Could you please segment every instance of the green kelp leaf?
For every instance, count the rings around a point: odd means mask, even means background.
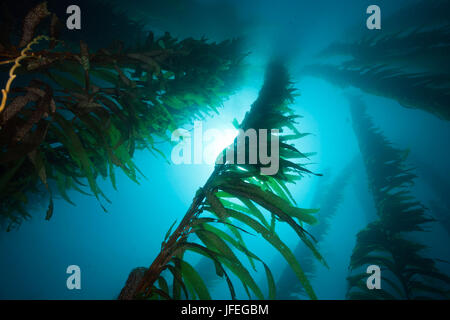
[[[90,70],[90,75],[91,75],[102,80],[110,83],[116,86],[119,84],[119,77],[117,73],[106,68],[95,68]]]
[[[223,257],[227,258],[225,260],[221,259],[224,264],[240,279],[250,298],[252,298],[247,290],[247,286],[252,290],[259,299],[263,299],[263,295],[260,289],[248,271],[243,265],[226,243],[219,236],[214,233],[210,231],[200,229],[195,232],[199,238],[207,247],[220,253]]]
[[[175,220],[166,233],[164,239],[164,241],[166,241],[170,235],[172,230],[175,225],[177,221],[178,220]]]
[[[293,220],[292,216],[298,218],[300,216],[297,208],[291,206],[281,198],[272,193],[267,191],[265,192],[252,184],[235,181],[233,184],[229,183],[220,185],[221,189],[226,192],[248,198],[254,201],[274,214],[281,220],[286,222],[295,230],[297,234],[313,253],[318,260],[325,266],[328,267],[327,263],[318,251],[311,240],[307,238],[306,234],[308,234],[304,229]]]
[[[160,276],[158,279],[158,283],[160,290],[166,294],[166,296],[170,298],[169,291],[169,287],[166,280],[165,281],[164,277]]]
[[[310,225],[313,225],[317,223],[317,218],[316,218],[310,214],[319,212],[319,209],[311,209],[297,208],[293,208],[290,213],[290,215],[298,219],[299,222],[304,222]]]
[[[21,166],[26,157],[23,157],[17,161],[16,160],[16,164],[11,169],[7,170],[5,174],[3,174],[0,178],[0,192],[3,192],[4,188],[5,189],[9,182],[14,176],[17,171]]]
[[[222,222],[222,223],[227,225],[237,239],[237,241],[224,231],[220,230],[221,229],[216,228],[209,224],[203,224],[201,227],[216,234],[222,238],[223,240],[227,241],[239,250],[245,253],[248,258],[251,265],[254,270],[256,270],[256,268],[251,254],[247,254],[248,250],[242,237],[239,232],[239,230],[244,230],[231,224]]]
[[[169,270],[173,277],[173,298],[177,300],[181,299],[181,290],[182,288],[185,295],[185,298],[188,299],[188,293],[185,285],[182,279],[181,271],[179,266],[175,263],[175,267],[169,264],[165,267]]]
[[[210,294],[206,286],[201,277],[193,267],[187,262],[180,259],[179,262],[181,266],[181,272],[186,282],[188,282],[198,296],[202,300],[211,300]]]
[[[74,92],[83,92],[84,88],[83,88],[82,84],[69,78],[68,77],[56,72],[53,72],[49,71],[48,74],[50,78],[54,81],[61,87],[67,90],[70,90]]]
[[[78,164],[85,174],[89,184],[91,190],[98,199],[99,191],[93,171],[93,165],[86,151],[77,134],[69,122],[61,116],[55,115],[56,120],[63,130],[65,135],[67,136],[67,142],[65,145],[68,149],[74,161]]]
[[[226,210],[225,209],[223,205],[214,193],[210,192],[206,192],[206,198],[208,202],[212,209],[212,213],[214,213],[218,218],[222,220],[226,220],[227,216]]]
[[[281,253],[291,267],[294,272],[298,278],[310,298],[315,300],[317,297],[308,279],[302,269],[300,265],[291,251],[279,238],[275,233],[271,232],[266,228],[255,220],[245,215],[235,211],[228,210],[230,216],[238,220],[247,225],[257,232],[261,234],[271,245]]]
[[[66,180],[69,178],[58,170],[55,170],[55,171],[57,186],[59,193],[63,198],[66,201],[71,204],[75,206],[76,204],[73,202],[71,200],[67,195],[68,183]]]
[[[227,259],[216,252],[209,249],[201,245],[194,243],[185,243],[183,247],[187,249],[202,255],[205,257],[213,260],[216,270],[216,274],[220,277],[225,277],[230,293],[232,300],[236,300],[236,295],[235,290],[233,284],[226,271],[219,260],[219,256],[225,259]]]

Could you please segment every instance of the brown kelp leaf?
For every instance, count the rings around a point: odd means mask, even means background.
[[[56,45],[56,41],[53,39],[57,39],[59,38],[59,34],[62,27],[62,25],[59,20],[56,14],[53,13],[51,18],[50,27],[50,36],[52,39],[50,42],[50,46],[49,44],[50,49],[53,49]]]
[[[129,79],[119,67],[118,67],[116,63],[114,66],[114,69],[118,72],[120,80],[128,87],[134,87],[136,86],[135,82]]]
[[[33,128],[33,126],[43,118],[47,116],[50,110],[50,106],[52,98],[49,92],[45,92],[44,96],[37,101],[36,108],[32,113],[28,120],[23,126],[19,127],[14,138],[15,141],[19,141],[23,139],[26,134]],[[37,92],[42,90],[35,88],[29,88]]]
[[[16,97],[4,110],[1,114],[0,117],[0,123],[4,124],[5,123],[10,119],[16,115],[20,110],[30,102],[36,101],[40,97],[38,96],[32,92],[28,91],[26,95]]]
[[[5,164],[9,162],[16,161],[26,156],[30,152],[38,147],[44,140],[46,136],[50,123],[48,122],[39,122],[37,128],[33,133],[33,135],[28,135],[24,138],[20,144],[13,146],[15,147],[8,148],[8,152],[0,154],[0,165]]]
[[[50,13],[47,8],[47,2],[43,2],[38,5],[29,12],[26,16],[24,21],[22,37],[18,47],[22,47],[29,43],[33,39],[35,29],[42,19],[49,15]]]
[[[45,220],[50,220],[53,214],[54,208],[53,200],[51,194],[50,196],[49,205],[47,210]]]
[[[45,219],[48,220],[52,217],[54,209],[53,198],[53,196],[50,188],[47,182],[47,176],[45,167],[45,163],[44,156],[38,149],[34,149],[34,150],[29,153],[28,152],[28,157],[32,163],[38,173],[38,175],[40,179],[44,185],[49,194],[49,205],[47,210]]]
[[[127,55],[129,57],[145,63],[147,65],[146,68],[147,69],[153,73],[157,75],[159,75],[161,71],[161,69],[158,63],[152,58],[148,56],[142,54],[136,53],[131,53]]]
[[[36,149],[28,153],[28,157],[37,170],[39,178],[40,178],[44,185],[48,186],[47,181],[47,176],[45,168],[42,157],[42,154],[38,153]]]

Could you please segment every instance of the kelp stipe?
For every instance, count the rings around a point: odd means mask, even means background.
[[[438,270],[435,260],[425,256],[426,246],[414,240],[414,232],[424,232],[427,224],[434,220],[427,215],[424,206],[412,196],[410,189],[414,182],[415,176],[405,164],[406,153],[402,150],[396,149],[373,124],[371,120],[365,111],[365,106],[359,98],[351,97],[351,111],[354,130],[356,134],[365,165],[369,181],[369,187],[374,197],[378,218],[364,229],[358,233],[356,244],[352,254],[349,268],[352,274],[347,279],[349,287],[347,297],[351,299],[449,299],[450,278]],[[368,265],[378,265],[381,269],[382,288],[369,290],[366,284],[367,276],[366,269]]]
[[[23,78],[22,87],[17,87],[17,78],[7,94],[5,107],[0,116],[0,219],[8,225],[8,229],[19,226],[22,221],[30,217],[27,208],[28,198],[44,186],[50,199],[46,216],[49,220],[53,212],[53,195],[57,191],[64,199],[73,204],[68,195],[69,189],[95,196],[103,206],[104,201],[109,202],[97,183],[97,177],[108,178],[116,189],[115,169],[119,168],[133,181],[138,182],[141,173],[132,160],[135,150],[149,149],[153,152],[160,153],[155,144],[155,138],[169,140],[168,132],[193,121],[217,113],[225,98],[234,92],[241,76],[243,55],[239,40],[209,43],[205,40],[187,39],[180,41],[167,34],[157,38],[150,32],[145,42],[134,48],[127,48],[119,41],[109,47],[92,52],[88,44],[82,41],[75,45],[60,39],[56,40],[55,23],[49,23],[49,31],[41,30],[47,20],[54,21],[55,15],[48,12],[45,1],[32,9],[24,20],[17,47],[4,38],[0,46],[0,67],[6,71],[21,53],[20,48],[27,46],[35,37],[36,29],[48,33],[46,45],[34,46],[20,62],[21,66],[14,71],[18,79]],[[77,50],[67,51],[68,46]]]
[[[276,222],[285,223],[290,226],[319,261],[326,265],[324,260],[314,245],[314,241],[304,229],[302,225],[315,223],[314,210],[302,209],[295,206],[286,184],[299,180],[303,175],[313,173],[297,162],[308,157],[287,142],[303,137],[294,125],[295,116],[289,106],[293,101],[294,90],[290,85],[288,73],[280,63],[273,63],[268,67],[263,88],[239,127],[245,131],[249,129],[279,129],[282,134],[280,138],[280,165],[278,173],[272,176],[267,176],[260,174],[261,163],[236,165],[230,163],[216,164],[214,171],[204,186],[198,190],[189,209],[173,232],[169,230],[163,242],[161,251],[146,272],[137,286],[131,290],[127,286],[121,291],[120,299],[140,298],[159,299],[211,299],[210,293],[201,276],[187,261],[185,253],[194,252],[211,260],[215,265],[216,273],[226,281],[232,299],[236,299],[236,292],[228,272],[233,273],[240,281],[249,297],[276,299],[276,286],[271,270],[262,260],[252,253],[243,240],[242,233],[251,233],[262,237],[281,253],[294,271],[298,279],[311,299],[317,298],[301,266],[289,248],[282,242],[275,230]],[[261,263],[266,273],[269,291],[267,296],[264,295],[249,271],[235,254],[236,250],[248,258],[250,264]],[[191,240],[194,233],[202,243]],[[172,291],[168,290],[171,279]],[[271,220],[266,219],[266,210]]]

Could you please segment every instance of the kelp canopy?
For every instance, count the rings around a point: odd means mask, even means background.
[[[439,271],[436,264],[437,260],[426,257],[425,245],[414,240],[417,236],[416,232],[424,232],[427,224],[435,220],[428,216],[423,205],[415,199],[410,190],[416,176],[412,173],[412,169],[406,166],[405,161],[407,154],[402,150],[396,149],[373,124],[371,118],[366,114],[364,104],[359,98],[351,97],[351,111],[353,124],[365,165],[369,182],[369,188],[372,192],[377,211],[378,219],[358,233],[356,244],[351,257],[350,268],[352,274],[348,279],[349,287],[347,297],[351,299],[418,299],[449,298],[450,278]],[[380,266],[383,285],[380,290],[367,290],[366,282],[367,276],[365,268],[373,264]]]
[[[56,190],[65,199],[70,202],[67,191],[71,189],[94,195],[99,201],[108,200],[97,184],[97,177],[109,178],[115,189],[115,168],[120,167],[129,178],[137,182],[139,172],[132,160],[135,150],[148,149],[159,152],[155,146],[155,138],[167,139],[167,133],[182,125],[215,113],[226,97],[233,93],[240,77],[243,57],[240,44],[237,40],[210,44],[206,39],[196,40],[192,39],[178,40],[167,34],[157,37],[150,31],[145,42],[129,48],[117,41],[109,47],[92,51],[86,42],[80,41],[72,51],[74,44],[57,38],[57,16],[49,12],[45,2],[38,5],[27,14],[17,33],[21,34],[16,43],[11,43],[6,39],[0,43],[0,67],[8,82],[4,89],[0,119],[0,218],[10,228],[15,227],[30,216],[26,209],[29,196],[46,190],[50,198],[46,219],[50,219],[53,211],[52,197]],[[42,31],[43,25],[49,28],[42,34],[36,34],[36,30]]]
[[[423,23],[416,23],[414,28],[408,27],[403,21],[392,18],[386,21],[395,20],[397,24],[404,24],[405,28],[386,28],[380,32],[370,33],[350,42],[338,42],[332,44],[317,56],[322,60],[329,57],[340,57],[344,60],[337,64],[323,63],[306,66],[302,72],[306,74],[321,77],[340,87],[356,87],[367,93],[394,99],[404,107],[424,110],[444,120],[450,120],[450,66],[448,58],[450,54],[450,22],[449,15],[442,16],[441,12],[449,12],[450,5],[449,1],[436,0],[432,1],[421,1],[402,9],[402,14],[393,16],[408,17],[409,23],[411,18],[406,12],[420,13]],[[429,19],[429,15],[439,16],[439,20]]]
[[[257,234],[278,250],[291,267],[309,298],[315,299],[316,295],[302,267],[288,246],[281,240],[276,231],[276,222],[289,225],[317,260],[326,265],[325,261],[315,247],[314,240],[304,229],[305,224],[312,224],[317,221],[313,215],[317,210],[297,208],[286,184],[298,181],[302,176],[312,173],[297,161],[307,159],[308,155],[302,153],[289,143],[306,135],[299,132],[294,125],[294,121],[297,117],[289,106],[293,101],[293,89],[290,85],[288,74],[284,66],[274,61],[267,69],[264,84],[257,99],[238,127],[244,131],[251,129],[278,129],[280,133],[280,165],[278,173],[272,176],[260,174],[260,168],[265,165],[259,157],[255,164],[235,164],[228,157],[223,164],[216,164],[214,171],[204,186],[198,190],[186,214],[172,233],[172,228],[168,231],[160,252],[135,287],[124,287],[118,299],[146,298],[155,299],[210,299],[211,295],[201,276],[188,262],[188,253],[195,253],[205,257],[214,263],[216,273],[226,281],[232,299],[236,299],[236,291],[228,272],[233,273],[240,281],[249,297],[276,299],[276,288],[271,269],[247,247],[243,239],[244,234]],[[249,270],[240,260],[238,253],[248,258],[250,266],[254,267],[255,262],[260,262],[264,268],[267,278],[268,295],[264,296]],[[269,145],[273,143],[274,135],[268,133]],[[229,148],[236,148],[237,138]],[[245,149],[247,154],[249,150],[248,144]],[[263,139],[259,132],[258,140]]]

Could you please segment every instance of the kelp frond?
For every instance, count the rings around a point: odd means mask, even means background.
[[[324,240],[334,217],[343,199],[344,193],[354,171],[355,161],[351,161],[348,165],[346,165],[338,175],[330,182],[317,188],[316,195],[316,201],[313,201],[314,205],[320,208],[317,214],[318,223],[309,227],[308,232],[312,234],[317,241],[318,246]],[[301,296],[305,296],[305,292],[303,288],[296,280],[295,275],[290,268],[286,267],[283,271],[277,283],[277,288],[280,293],[277,297],[279,299],[297,299]],[[294,250],[294,255],[302,264],[305,273],[310,278],[314,276],[316,272],[316,260],[309,250],[300,242]]]
[[[361,68],[354,68],[343,66],[339,66],[322,64],[308,66],[303,69],[304,74],[321,77],[340,87],[345,87],[352,86],[358,88],[367,93],[379,96],[390,98],[397,101],[401,105],[406,108],[419,109],[429,112],[442,119],[446,120],[450,120],[450,108],[448,108],[448,102],[450,98],[450,74],[412,73],[406,73],[399,69],[394,69],[386,65],[380,65]]]
[[[426,225],[434,220],[427,214],[423,205],[412,196],[410,189],[414,182],[415,176],[405,164],[406,155],[404,151],[395,148],[374,125],[369,117],[365,112],[365,106],[359,98],[353,97],[351,101],[351,111],[354,128],[365,164],[370,186],[375,202],[378,217],[377,221],[371,223],[364,229],[358,233],[356,244],[351,258],[350,267],[352,274],[348,279],[349,287],[347,297],[351,299],[421,299],[440,298],[449,299],[450,278],[438,270],[435,260],[425,256],[426,246],[414,240],[414,232],[424,232]],[[367,274],[365,268],[373,263],[381,268],[382,288],[375,290],[369,290],[366,285]]]
[[[442,17],[440,10],[450,10],[448,1],[434,0],[436,1],[420,1],[408,7],[401,9],[401,15],[397,14],[382,21],[390,26],[381,33],[369,33],[349,42],[341,42],[333,43],[318,55],[322,64],[318,64],[306,66],[302,73],[320,77],[340,87],[352,86],[370,94],[386,97],[395,100],[404,107],[424,110],[444,120],[450,120],[450,114],[448,102],[450,98],[450,66],[448,57],[450,53],[450,20],[447,14],[442,21],[438,23],[436,17]],[[409,24],[412,15],[417,17],[417,13],[426,20],[411,27],[399,27],[406,16]],[[336,64],[324,64],[324,58],[340,56],[340,62]]]
[[[222,164],[216,164],[214,171],[204,186],[198,190],[188,211],[173,232],[169,232],[163,243],[161,251],[146,272],[138,286],[133,290],[135,298],[188,299],[210,299],[210,294],[201,276],[189,265],[186,253],[193,252],[205,257],[215,265],[217,275],[226,281],[232,299],[236,299],[236,290],[230,278],[230,271],[239,279],[249,297],[274,299],[276,296],[274,279],[269,267],[246,246],[243,235],[249,233],[263,237],[271,245],[278,250],[291,267],[310,298],[315,299],[316,295],[301,266],[292,252],[276,233],[276,223],[283,223],[290,226],[319,261],[326,264],[314,245],[314,241],[304,229],[303,225],[315,223],[314,210],[302,209],[295,206],[285,183],[297,181],[302,175],[312,173],[296,161],[304,159],[305,155],[287,141],[303,136],[294,127],[295,116],[289,106],[293,101],[293,93],[287,72],[281,64],[273,63],[268,67],[263,88],[239,127],[244,130],[251,129],[278,129],[282,134],[280,138],[280,166],[277,175],[262,175],[259,170],[263,165],[259,159],[256,164],[232,164],[228,160]],[[247,257],[250,264],[261,263],[266,273],[269,291],[267,297],[263,294],[250,272],[238,258],[237,252]],[[130,292],[129,288],[124,288],[119,298],[131,298],[123,294]],[[172,280],[172,292],[166,284]],[[195,241],[194,233],[200,241]]]

